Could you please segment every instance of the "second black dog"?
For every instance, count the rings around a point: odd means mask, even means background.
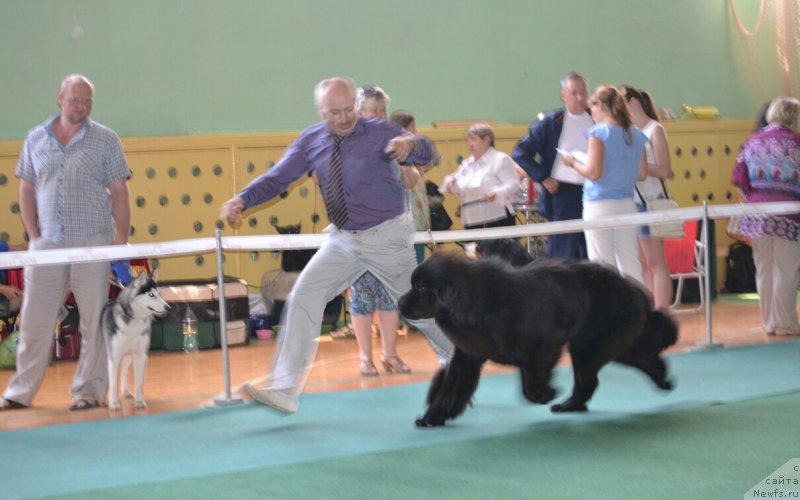
[[[479,241],[476,246],[476,253],[478,257],[498,257],[508,262],[514,266],[522,266],[531,263],[534,259],[524,246],[518,240],[510,238],[503,238],[501,239],[492,239]]]
[[[513,267],[495,258],[472,260],[454,254],[435,254],[417,268],[412,275],[412,289],[400,298],[399,311],[410,319],[433,318],[456,347],[453,359],[435,374],[427,398],[428,410],[415,422],[419,426],[440,426],[463,413],[477,388],[482,366],[487,360],[519,367],[522,378],[522,392],[529,401],[542,404],[551,401],[556,394],[550,383],[551,373],[567,344],[572,359],[574,384],[572,395],[565,401],[550,408],[554,412],[584,411],[598,384],[598,372],[607,362],[616,361],[637,368],[649,376],[658,387],[665,390],[673,388],[660,352],[677,341],[678,327],[665,313],[652,310],[648,296],[640,286],[620,276],[617,271],[595,263],[550,261],[538,262],[522,267]]]

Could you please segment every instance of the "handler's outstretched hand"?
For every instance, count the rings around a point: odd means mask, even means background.
[[[407,136],[403,135],[392,139],[389,143],[386,149],[386,152],[394,156],[398,162],[403,163],[415,148],[416,146],[416,142],[413,136]]]
[[[234,197],[223,204],[220,210],[221,217],[227,220],[229,224],[233,227],[239,226],[242,220],[243,216],[244,203],[242,199],[238,197]]]

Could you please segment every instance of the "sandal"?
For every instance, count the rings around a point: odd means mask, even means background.
[[[372,360],[363,360],[363,359],[359,361],[360,372],[362,377],[378,377],[379,373],[375,365]]]
[[[92,399],[80,398],[75,400],[69,408],[70,411],[81,411],[96,408],[100,406],[99,402]]]
[[[15,401],[3,398],[0,398],[0,411],[19,409],[27,408],[28,406]]]
[[[405,362],[396,355],[388,357],[385,357],[381,360],[385,370],[388,373],[410,373],[411,369]]]
[[[348,324],[338,329],[330,332],[331,339],[348,339],[355,338],[355,335],[352,329]]]

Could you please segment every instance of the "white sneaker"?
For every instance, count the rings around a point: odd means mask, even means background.
[[[245,388],[246,392],[256,401],[281,412],[288,414],[295,413],[299,407],[299,400],[298,396],[289,393],[281,390],[273,389],[258,389],[246,383]]]

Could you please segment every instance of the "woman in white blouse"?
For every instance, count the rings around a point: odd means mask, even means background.
[[[443,184],[443,192],[459,195],[461,199],[460,216],[464,229],[472,229],[515,225],[516,219],[512,203],[521,189],[516,164],[509,155],[498,151],[494,148],[494,132],[490,125],[483,123],[471,125],[466,134],[466,140],[471,156],[463,161],[456,172],[445,177]]]
[[[636,200],[639,212],[646,212],[646,202],[654,199],[668,198],[665,182],[671,175],[670,147],[664,127],[659,123],[652,100],[647,93],[626,85],[619,88],[624,96],[633,122],[648,138],[645,148],[647,167],[647,176],[645,180],[636,182]],[[640,257],[645,285],[652,294],[655,309],[667,310],[672,302],[673,287],[664,248],[664,240],[651,237],[648,226],[641,226],[639,235]]]

